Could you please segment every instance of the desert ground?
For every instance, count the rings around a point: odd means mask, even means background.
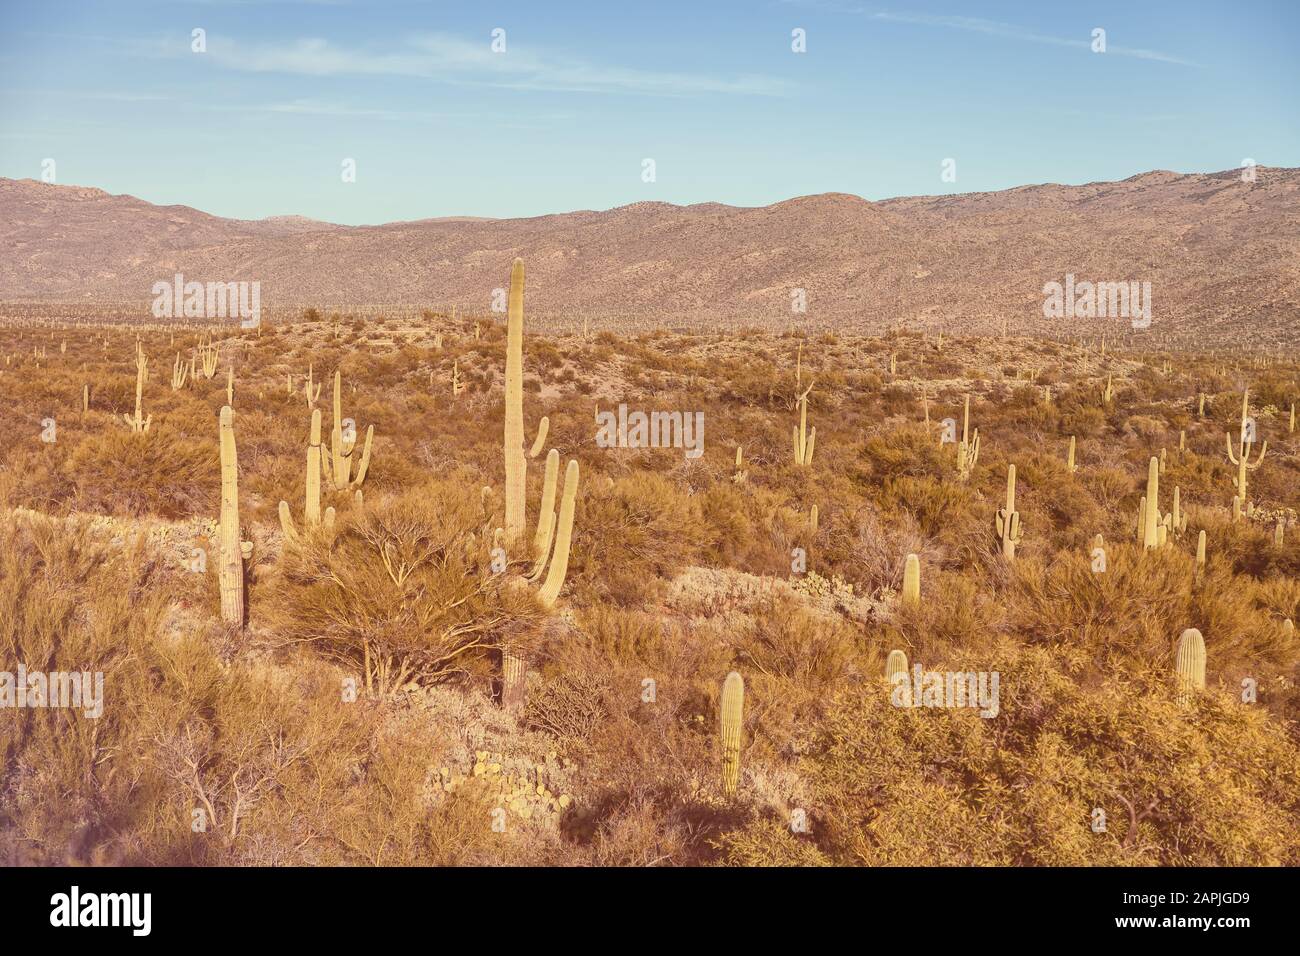
[[[103,715],[52,707],[0,708],[0,859],[41,864],[702,865],[1295,865],[1300,862],[1300,648],[1298,363],[1275,350],[1201,353],[1094,326],[1053,342],[1012,331],[976,335],[902,327],[873,335],[800,328],[673,332],[531,322],[522,267],[513,274],[509,314],[433,311],[397,318],[310,307],[262,324],[105,321],[10,312],[0,323],[0,657],[43,672],[103,672]],[[701,455],[680,447],[608,447],[598,417],[621,406],[703,422]],[[996,713],[928,703],[918,672],[998,676]]]

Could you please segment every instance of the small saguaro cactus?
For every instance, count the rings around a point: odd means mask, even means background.
[[[742,483],[747,480],[747,470],[744,469],[743,446],[737,446],[735,460],[735,464],[732,479],[735,483]]]
[[[306,457],[304,521],[306,533],[310,534],[322,526],[321,493],[322,464],[324,457],[321,436],[321,411],[315,408],[312,413],[310,434]],[[296,545],[300,539],[287,502],[281,500],[279,504],[279,515],[283,532],[287,541]],[[335,512],[331,506],[324,513],[324,524],[327,531],[332,528]]]
[[[205,378],[210,380],[216,373],[219,354],[219,346],[213,345],[210,340],[206,343],[199,341],[197,348],[199,357],[202,363],[202,371]]]
[[[142,414],[142,398],[144,386],[147,375],[147,358],[140,343],[137,342],[136,366],[137,370],[136,385],[136,397],[134,417],[124,414],[124,419],[133,432],[140,433],[147,432],[150,428],[152,416],[151,414],[145,419]]]
[[[189,369],[186,363],[182,360],[179,351],[174,362],[171,384],[173,391],[184,388],[188,377]]]
[[[1076,436],[1073,435],[1070,437],[1067,454],[1067,469],[1071,474],[1075,473],[1077,469],[1076,462]]]
[[[309,363],[309,372],[304,384],[304,394],[309,408],[314,409],[316,403],[319,399],[321,388],[324,383],[314,383],[314,367]]]
[[[1198,397],[1198,409],[1197,413],[1198,417],[1205,418],[1205,401],[1206,397],[1204,393],[1200,393]]]
[[[1180,536],[1187,530],[1188,518],[1186,511],[1181,506],[1180,486],[1175,486],[1172,509],[1170,516],[1170,529],[1175,535]]]
[[[227,404],[233,407],[234,401],[234,382],[233,365],[228,366],[228,372],[226,389],[227,397]]]
[[[972,437],[969,433],[969,424],[970,399],[968,394],[964,402],[962,438],[958,446],[957,462],[959,478],[964,481],[968,479],[972,473],[978,460],[980,449],[980,437],[978,427]]]
[[[336,370],[333,382],[333,427],[331,433],[330,454],[322,456],[324,472],[329,483],[335,490],[345,491],[359,488],[364,482],[369,466],[373,434],[373,424],[368,426],[364,445],[356,473],[352,474],[353,453],[356,445],[355,425],[350,435],[344,435],[341,399],[341,373]]]
[[[815,504],[811,506],[808,524],[809,535],[817,535],[819,528],[819,506]]]
[[[906,558],[903,583],[902,596],[903,603],[910,607],[918,607],[920,603],[920,565],[918,555],[909,553]]]
[[[1140,514],[1141,526],[1138,539],[1146,550],[1154,549],[1165,544],[1171,520],[1169,515],[1161,516],[1158,506],[1159,482],[1159,457],[1152,456],[1149,461],[1147,492],[1140,505]]]
[[[237,455],[233,423],[233,409],[227,405],[220,412],[221,497],[219,535],[219,585],[222,620],[230,626],[243,628],[245,605],[244,588],[244,561],[252,556],[252,542],[241,542],[239,512]]]
[[[722,689],[720,709],[723,762],[722,782],[724,795],[734,795],[739,784],[743,728],[744,682],[740,674],[733,671],[726,678]]]
[[[816,429],[815,425],[810,432],[807,427],[807,398],[813,387],[811,382],[807,389],[799,395],[798,402],[800,413],[800,420],[798,426],[794,426],[792,435],[793,439],[795,465],[802,467],[810,466],[813,457],[816,435]]]
[[[1194,692],[1204,690],[1206,686],[1206,650],[1203,637],[1199,629],[1189,628],[1182,632],[1177,644],[1175,656],[1175,684],[1179,699],[1185,702],[1189,700]]]
[[[1106,384],[1102,391],[1102,397],[1103,403],[1109,405],[1113,398],[1112,376],[1108,374]],[[1104,345],[1103,347],[1103,355],[1104,353]]]
[[[997,512],[995,525],[998,537],[1002,540],[1003,555],[1009,560],[1014,560],[1016,548],[1021,539],[1020,515],[1015,509],[1016,487],[1016,469],[1014,464],[1009,464],[1008,471],[1005,508]]]
[[[1248,502],[1248,472],[1260,467],[1267,451],[1268,441],[1263,441],[1258,455],[1252,463],[1250,459],[1255,439],[1254,427],[1249,418],[1248,391],[1243,394],[1242,418],[1237,446],[1235,453],[1230,433],[1225,433],[1225,441],[1230,462],[1237,466],[1237,474],[1234,480],[1237,503],[1234,507],[1234,518]]]
[[[905,651],[895,649],[890,651],[887,658],[885,668],[885,676],[887,681],[893,683],[897,674],[906,674],[908,670],[908,660]]]

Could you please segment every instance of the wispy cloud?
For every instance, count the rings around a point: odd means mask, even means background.
[[[870,9],[860,6],[836,3],[831,0],[784,0],[791,5],[815,7],[826,11],[862,15],[873,20],[921,26],[928,26],[976,33],[1024,42],[1053,45],[1091,52],[1091,39],[1063,37],[1040,33],[1012,24],[975,17],[955,15],[904,13]],[[1107,42],[1106,55],[1129,57],[1185,66],[1199,66],[1196,62],[1156,50],[1118,45]]]
[[[507,46],[507,53],[492,53],[487,36],[480,43],[445,34],[426,34],[411,37],[398,49],[348,48],[320,38],[306,38],[287,43],[250,43],[231,38],[208,35],[208,56],[221,66],[235,70],[323,76],[342,75],[397,75],[535,91],[609,93],[669,96],[687,96],[707,94],[781,96],[792,89],[788,81],[760,75],[717,76],[708,74],[654,71],[595,64]]]

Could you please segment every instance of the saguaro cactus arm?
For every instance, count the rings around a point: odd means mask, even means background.
[[[544,606],[553,608],[565,580],[570,552],[577,489],[579,478],[579,468],[577,460],[571,460],[567,466],[560,509],[554,549],[546,579],[539,592],[539,596]]]

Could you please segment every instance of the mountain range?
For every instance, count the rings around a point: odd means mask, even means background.
[[[1251,182],[1238,170],[1198,175],[1155,170],[1117,182],[1030,185],[994,192],[899,198],[875,202],[839,192],[808,196],[759,207],[639,202],[605,211],[581,211],[519,219],[454,217],[349,227],[290,215],[251,221],[217,217],[186,206],[162,206],[93,188],[0,178],[0,302],[149,303],[153,284],[181,272],[188,281],[260,281],[263,307],[340,309],[369,302],[488,311],[516,255],[528,263],[528,307],[534,314],[675,325],[810,323],[827,327],[871,329],[902,323],[938,328],[1085,333],[1129,326],[1120,319],[1044,318],[1044,285],[1051,282],[1150,282],[1153,328],[1181,340],[1286,344],[1300,334],[1300,169],[1256,167]],[[793,310],[801,295],[807,311]]]

